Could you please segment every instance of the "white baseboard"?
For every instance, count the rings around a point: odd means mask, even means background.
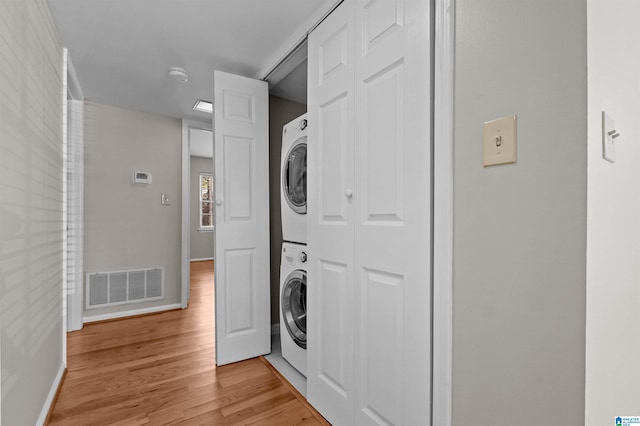
[[[83,321],[85,324],[93,322],[122,318],[126,317],[160,312],[178,309],[182,308],[182,304],[178,303],[176,304],[164,305],[151,307],[118,312],[100,315],[90,316],[84,316]]]
[[[59,388],[62,384],[61,381],[66,367],[63,362],[60,366],[46,400],[44,405],[42,408],[40,415],[36,424],[39,426],[45,425],[44,424],[51,408],[54,400]]]
[[[191,262],[208,261],[213,260],[215,259],[212,257],[208,257],[210,258],[202,258],[190,259],[190,263]]]
[[[271,325],[271,335],[279,335],[280,333],[280,324],[278,323]]]

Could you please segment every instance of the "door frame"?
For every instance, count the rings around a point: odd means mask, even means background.
[[[181,231],[181,308],[186,309],[189,299],[190,277],[190,216],[191,212],[190,193],[190,174],[191,170],[190,163],[190,146],[189,129],[195,129],[212,131],[212,124],[193,120],[182,119],[182,147],[181,162],[182,160],[181,175],[182,180],[181,189],[181,222],[182,226]],[[213,135],[211,143],[213,144]]]
[[[68,256],[69,246],[72,245],[77,251],[74,258],[74,267],[83,270],[82,256],[83,244],[69,243],[69,226],[82,229],[84,220],[82,216],[74,216],[73,223],[69,223],[68,211],[69,207],[69,177],[78,187],[78,182],[83,182],[84,174],[79,175],[75,173],[68,177],[69,165],[67,160],[74,158],[73,144],[84,145],[84,133],[83,112],[79,117],[75,114],[69,114],[70,101],[80,102],[80,108],[84,109],[84,95],[69,53],[67,48],[63,48],[63,75],[64,81],[63,110],[63,139],[64,171],[63,175],[64,195],[64,231],[63,269],[64,273],[63,298],[63,312],[65,328],[63,332],[65,341],[64,347],[66,352],[66,332],[78,330],[83,328],[84,293],[84,274],[80,273],[76,280],[69,280],[68,275],[69,271]],[[69,129],[72,125],[76,130],[73,134],[74,140],[72,144],[68,139],[70,134]],[[83,202],[84,194],[75,194]]]
[[[455,42],[455,0],[432,0],[432,5],[434,32],[434,103],[433,156],[433,244],[432,313],[433,317],[432,330],[432,425],[452,426],[452,375],[453,337],[453,160],[454,88]]]

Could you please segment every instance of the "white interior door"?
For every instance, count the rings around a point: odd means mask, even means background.
[[[333,424],[353,424],[354,412],[354,269],[354,214],[352,193],[354,186],[353,151],[354,125],[353,117],[354,77],[353,52],[353,6],[343,3],[309,35],[309,68],[308,205],[308,252],[310,261],[308,265],[307,307],[308,343],[307,394],[309,402]]]
[[[268,128],[268,86],[265,82],[216,71],[214,75],[214,122],[215,226],[215,281],[216,363],[222,365],[265,354],[270,352],[270,290]]]
[[[357,403],[355,424],[429,425],[430,421],[431,365],[431,106],[431,59],[430,2],[418,0],[355,0],[355,153],[355,233],[356,319],[355,375]]]

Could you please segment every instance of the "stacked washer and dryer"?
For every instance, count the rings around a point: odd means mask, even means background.
[[[280,276],[280,330],[282,357],[306,377],[307,358],[306,349],[307,336],[306,331],[306,308],[307,256],[306,252],[307,228],[307,115],[305,114],[283,126],[281,166],[281,207],[283,240]]]

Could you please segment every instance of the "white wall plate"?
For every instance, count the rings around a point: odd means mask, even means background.
[[[517,119],[516,115],[512,115],[483,123],[483,163],[484,167],[504,164],[516,163],[516,148],[517,136],[516,125]]]

